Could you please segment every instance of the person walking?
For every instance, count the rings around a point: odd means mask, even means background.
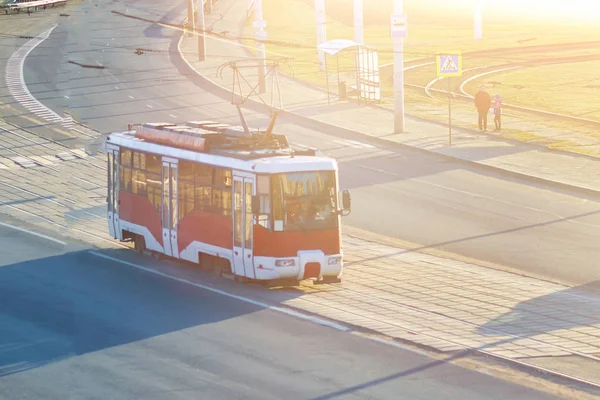
[[[501,129],[501,113],[502,115],[501,105],[502,103],[500,94],[496,94],[494,100],[493,109],[494,117],[495,131],[500,131]]]
[[[481,132],[487,131],[487,116],[490,109],[491,103],[491,98],[489,94],[485,89],[485,86],[481,85],[479,92],[475,95],[474,102],[478,112],[478,122],[479,128]]]

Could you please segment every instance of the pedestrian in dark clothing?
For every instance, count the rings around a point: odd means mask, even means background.
[[[495,131],[500,131],[501,129],[501,113],[502,115],[501,106],[501,98],[499,94],[496,94],[495,97],[493,106],[494,118],[495,127]]]
[[[487,116],[490,109],[491,103],[491,99],[489,94],[485,91],[485,87],[482,85],[478,93],[476,94],[474,99],[475,105],[478,111],[478,123],[480,131],[487,131]]]

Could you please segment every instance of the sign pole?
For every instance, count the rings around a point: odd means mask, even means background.
[[[315,4],[316,22],[317,46],[321,45],[322,43],[326,42],[326,15],[325,0],[315,0]],[[323,50],[318,50],[318,56],[320,69],[325,70],[326,58],[325,54]]]
[[[453,144],[452,143],[452,115],[451,111],[452,107],[451,96],[451,78],[449,77],[447,78],[448,84],[448,116],[449,120],[448,124],[449,130],[449,145]]]
[[[197,18],[198,20],[196,26],[199,32],[198,37],[198,58],[200,62],[206,60],[206,48],[205,29],[204,6],[203,0],[197,0]]]
[[[188,0],[188,35],[192,32],[191,36],[193,36],[195,28],[194,13],[194,9],[193,0]]]
[[[473,0],[475,1],[474,8],[474,39],[476,40],[480,40],[483,38],[482,19],[482,1],[480,0]]]
[[[439,79],[447,79],[448,83],[448,119],[449,141],[450,146],[452,143],[452,115],[451,110],[452,106],[451,83],[451,76],[462,76],[462,52],[454,51],[452,52],[448,52],[438,53],[436,60],[437,75]]]
[[[354,0],[354,30],[355,42],[359,44],[364,44],[363,13],[363,0]]]
[[[394,0],[394,8],[390,24],[391,36],[393,40],[394,58],[393,76],[394,110],[394,134],[405,133],[405,114],[404,91],[404,72],[403,41],[407,34],[407,15],[402,13],[403,4],[403,0]]]
[[[266,85],[266,51],[264,42],[266,38],[266,24],[263,18],[262,0],[254,0],[254,14],[255,20],[254,22],[257,51],[258,67],[258,90],[260,94],[266,93],[267,90]]]

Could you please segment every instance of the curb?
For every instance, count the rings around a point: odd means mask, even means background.
[[[281,115],[307,128],[322,131],[332,130],[333,129],[347,136],[354,136],[358,135],[375,141],[379,140],[389,144],[397,145],[403,148],[418,151],[424,154],[439,156],[447,160],[471,166],[476,166],[492,172],[508,175],[514,178],[528,180],[544,186],[551,187],[567,191],[575,191],[590,196],[596,196],[600,195],[600,190],[575,185],[540,177],[479,162],[467,160],[453,156],[380,138],[364,133],[352,130],[332,124],[320,121],[286,110],[281,110]],[[178,54],[180,58],[189,69],[206,85],[210,85],[213,93],[225,99],[230,98],[232,92],[199,72],[191,64],[184,56],[181,50],[181,44],[185,35],[181,34],[178,40],[177,47]],[[269,108],[263,104],[253,99],[248,98],[244,108],[263,113],[269,113]]]

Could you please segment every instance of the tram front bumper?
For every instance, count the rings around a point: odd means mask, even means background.
[[[278,258],[262,257],[256,257],[255,262],[257,266],[257,279],[283,279],[290,278],[299,280],[315,278],[319,279],[325,276],[337,277],[341,275],[343,263],[341,254],[333,255],[325,255],[321,250],[315,251],[299,251],[297,257]]]

